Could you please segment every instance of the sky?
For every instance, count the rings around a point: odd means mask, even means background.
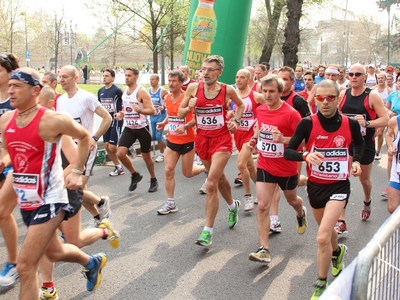
[[[94,33],[99,21],[93,17],[89,9],[84,5],[92,0],[81,1],[83,0],[70,0],[66,1],[62,0],[54,0],[50,1],[46,0],[38,0],[34,1],[28,0],[22,0],[28,8],[29,6],[32,10],[42,6],[49,14],[53,14],[56,12],[61,15],[62,7],[64,5],[65,16],[67,20],[71,20],[77,27],[77,31],[86,32],[89,34]],[[348,0],[348,9],[361,14],[376,16],[378,22],[387,25],[387,12],[379,12],[376,4],[376,0]],[[327,18],[331,15],[330,10],[325,7],[329,7],[328,3],[332,3],[343,8],[344,9],[346,4],[346,0],[325,0],[326,2],[318,10],[317,15]],[[394,13],[400,16],[400,10],[395,10],[395,7],[392,7],[392,17]],[[257,3],[263,3],[263,0],[253,0],[253,7],[255,7]],[[110,0],[96,0],[97,2],[110,3]],[[216,0],[220,2],[224,0]],[[237,0],[229,0],[232,1],[239,1]]]

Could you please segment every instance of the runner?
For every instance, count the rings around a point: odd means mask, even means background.
[[[157,212],[161,215],[177,212],[178,208],[175,202],[174,194],[175,186],[175,179],[174,177],[176,166],[180,157],[182,157],[182,171],[183,175],[189,178],[197,175],[204,171],[206,167],[193,164],[195,131],[194,130],[195,121],[192,114],[188,114],[186,118],[178,119],[178,109],[185,95],[182,89],[184,78],[182,72],[178,70],[174,70],[169,73],[168,78],[168,84],[170,92],[165,98],[165,104],[168,111],[168,117],[157,125],[157,130],[163,130],[166,125],[169,125],[167,144],[165,152],[165,164],[164,168],[165,176],[165,187],[168,199],[165,203]]]
[[[123,90],[123,97],[122,95],[124,109],[116,114],[116,119],[120,120],[124,119],[125,127],[119,142],[117,153],[117,157],[131,174],[131,182],[129,187],[129,191],[133,191],[137,189],[137,184],[142,180],[143,176],[135,169],[131,160],[128,156],[128,149],[139,139],[142,157],[145,162],[151,178],[150,185],[148,192],[155,192],[158,188],[158,182],[155,175],[154,162],[151,156],[151,135],[147,115],[154,115],[155,111],[150,95],[145,88],[137,84],[139,76],[139,70],[135,68],[127,68],[125,74],[126,87]]]
[[[332,276],[337,277],[344,267],[343,259],[347,246],[338,244],[338,236],[334,228],[337,219],[347,204],[350,194],[350,182],[348,178],[350,174],[358,177],[361,173],[360,161],[363,150],[363,140],[358,122],[340,114],[338,110],[338,103],[339,89],[336,83],[330,80],[323,80],[317,85],[315,98],[318,109],[318,113],[306,118],[300,121],[293,136],[290,141],[284,155],[287,160],[306,161],[308,178],[307,187],[307,192],[314,217],[319,227],[317,235],[318,249],[317,253],[318,269],[318,277],[311,300],[318,299],[327,287],[327,279],[329,267],[332,260]],[[306,152],[296,152],[304,139],[306,144]],[[354,157],[351,161],[352,144],[354,140]]]
[[[203,82],[195,83],[190,84],[180,106],[178,113],[178,118],[184,118],[190,113],[195,110],[197,133],[195,140],[196,150],[204,165],[209,172],[207,182],[206,219],[206,224],[196,244],[207,247],[211,246],[214,222],[219,206],[219,191],[225,200],[228,206],[229,215],[228,222],[229,227],[232,228],[237,224],[240,201],[233,199],[229,182],[224,173],[224,169],[232,153],[232,139],[231,132],[235,131],[242,115],[245,106],[237,94],[233,87],[217,81],[219,76],[223,73],[224,61],[222,57],[217,55],[211,55],[204,60],[202,67],[204,77]],[[230,99],[238,106],[233,120],[226,119]]]
[[[387,204],[389,213],[393,213],[397,208],[400,204],[400,178],[399,173],[400,143],[399,126],[400,120],[400,116],[395,116],[390,119],[388,126],[388,130],[386,136],[386,141],[388,148],[388,155],[390,159],[391,165],[389,168],[390,172],[390,175],[388,191],[388,197],[387,195],[388,202]]]
[[[284,81],[276,75],[267,75],[261,82],[262,91],[266,104],[261,106],[257,110],[257,118],[258,130],[248,143],[253,149],[256,144],[260,154],[259,155],[257,166],[257,179],[256,186],[258,201],[257,226],[260,246],[257,251],[249,254],[249,259],[258,262],[271,263],[271,258],[269,247],[270,207],[273,200],[275,190],[277,185],[281,188],[287,201],[293,208],[296,212],[297,222],[297,230],[299,234],[303,234],[307,230],[306,209],[303,205],[303,200],[297,195],[298,175],[297,163],[285,160],[283,154],[286,145],[293,134],[298,123],[301,119],[300,114],[283,100],[281,98],[284,88]]]

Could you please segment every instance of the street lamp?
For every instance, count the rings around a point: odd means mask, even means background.
[[[28,40],[27,27],[27,23],[26,12],[23,12],[20,14],[24,16],[25,30],[25,40],[26,52],[25,54],[27,67],[29,67],[30,55],[30,53],[28,47]]]

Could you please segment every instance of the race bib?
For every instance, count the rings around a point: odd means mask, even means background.
[[[126,107],[125,110],[125,127],[127,127],[131,129],[139,129],[143,127],[142,125],[141,127],[141,121],[140,114],[138,113],[130,107]]]
[[[242,118],[240,119],[240,123],[238,126],[237,130],[244,131],[249,131],[253,126],[255,122],[254,116],[253,112],[245,112],[242,114]]]
[[[170,135],[178,136],[182,136],[187,135],[187,131],[185,129],[184,133],[181,134],[174,131],[180,126],[185,125],[185,119],[181,119],[176,117],[168,117],[169,130],[168,133]]]
[[[257,148],[262,156],[270,158],[279,158],[283,157],[284,149],[284,144],[282,143],[277,143],[273,141],[273,137],[272,133],[266,132],[261,132],[260,130],[259,134],[259,138],[257,144]]]
[[[44,201],[38,194],[39,180],[39,175],[35,174],[13,173],[13,186],[16,193],[18,197],[19,204],[21,209],[30,209],[38,207],[42,205]]]
[[[311,170],[311,174],[313,177],[325,180],[346,180],[349,175],[349,171],[348,148],[314,148],[312,152],[319,152],[325,156],[321,165],[317,166],[312,165]]]
[[[111,98],[104,98],[106,99],[101,99],[101,103],[104,109],[111,113],[115,111],[114,110],[113,99]]]
[[[220,129],[224,126],[223,107],[221,106],[217,106],[215,107],[209,108],[205,107],[201,108],[200,107],[196,108],[196,119],[197,127],[198,129],[209,130],[216,130]]]

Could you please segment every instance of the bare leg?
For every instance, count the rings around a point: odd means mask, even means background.
[[[119,161],[117,157],[117,146],[115,145],[110,144],[107,142],[108,143],[104,143],[105,148],[107,152],[107,154],[115,166],[119,165],[120,162]]]

